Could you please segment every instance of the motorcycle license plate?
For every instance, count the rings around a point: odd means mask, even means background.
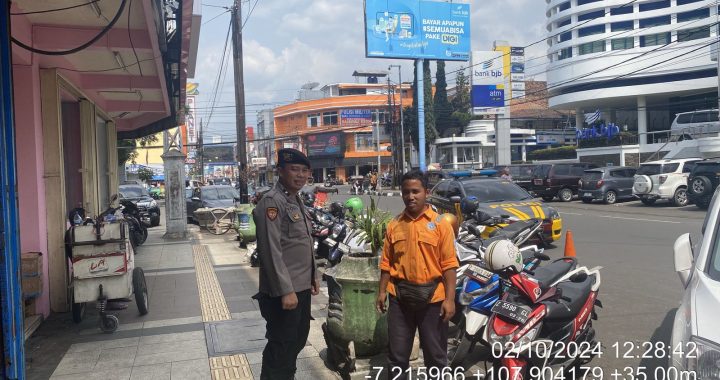
[[[501,300],[498,300],[493,306],[491,310],[492,312],[508,318],[521,324],[525,324],[529,318],[531,311],[527,307]]]
[[[473,264],[471,264],[465,269],[464,274],[482,283],[483,284],[487,284],[492,279],[493,273]]]
[[[350,249],[351,248],[347,245],[343,243],[339,243],[338,248],[339,250],[345,254],[349,253]]]
[[[333,247],[338,244],[337,243],[336,241],[330,238],[328,238],[324,240],[324,244],[330,247]]]
[[[590,193],[584,193],[584,197],[592,197],[592,194]]]

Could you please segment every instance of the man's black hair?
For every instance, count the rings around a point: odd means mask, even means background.
[[[419,170],[415,169],[403,174],[400,181],[401,185],[407,180],[416,180],[420,181],[424,189],[428,190],[428,179],[427,175],[423,172]]]

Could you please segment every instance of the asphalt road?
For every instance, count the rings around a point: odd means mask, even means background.
[[[603,344],[603,355],[586,366],[601,367],[607,379],[614,368],[622,371],[627,367],[645,366],[647,378],[654,378],[654,369],[658,366],[666,366],[667,360],[654,359],[626,358],[624,354],[627,348],[647,342],[664,342],[669,345],[672,322],[683,291],[679,278],[674,271],[673,256],[673,244],[676,238],[686,232],[699,236],[705,212],[693,206],[678,208],[663,204],[647,207],[636,201],[627,202],[615,205],[550,202],[561,213],[565,230],[572,230],[579,263],[588,267],[601,266],[602,282],[599,297],[605,307],[597,310],[600,319],[594,322],[598,338]],[[403,208],[401,197],[376,197],[379,207],[397,215]],[[555,248],[545,251],[552,257],[563,256],[565,241],[558,241]],[[333,200],[343,201],[351,196],[341,187],[340,194],[331,196]],[[629,356],[640,356],[645,351],[641,348],[632,350]],[[370,198],[364,195],[363,200],[368,204]]]

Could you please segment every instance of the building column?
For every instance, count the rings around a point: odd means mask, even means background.
[[[582,109],[580,108],[576,108],[575,111],[576,114],[575,119],[575,125],[578,130],[582,129],[584,126],[585,121],[584,120],[584,114]]]
[[[164,162],[165,182],[165,189],[166,193],[165,204],[166,232],[165,236],[171,238],[185,238],[187,222],[185,195],[185,177],[184,164],[186,156],[175,148],[171,148],[161,156]]]
[[[648,144],[647,133],[648,129],[647,120],[647,102],[645,96],[638,96],[637,100],[638,116],[638,129],[639,143],[641,146]]]
[[[322,170],[322,182],[324,182],[327,177],[327,168],[323,167]]]
[[[355,165],[355,174],[353,175],[359,175],[359,165]]]
[[[524,143],[521,147],[521,158],[523,162],[527,162],[527,148],[525,144]]]
[[[453,143],[451,146],[453,162],[453,169],[458,169],[458,161],[457,146]]]

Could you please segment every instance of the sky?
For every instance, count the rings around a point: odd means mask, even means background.
[[[317,82],[321,85],[342,82],[354,82],[352,74],[355,69],[374,70],[387,70],[389,64],[402,64],[402,82],[412,81],[413,64],[411,60],[365,58],[363,0],[250,0],[242,2],[243,30],[243,49],[246,113],[246,125],[255,126],[257,111],[292,102],[301,86],[309,82]],[[213,89],[217,79],[231,16],[221,7],[233,5],[231,0],[203,0],[202,21],[195,77],[188,81],[200,83],[197,116],[203,120],[206,140],[213,135],[222,136],[223,141],[235,141],[234,81],[231,58],[226,74],[221,77],[214,110],[211,115]],[[545,21],[545,0],[471,0],[471,49],[476,50],[492,50],[494,40],[503,40],[514,46],[527,46],[541,40],[546,36]],[[528,80],[537,72],[536,79],[544,79],[546,42],[542,41],[525,49]],[[449,62],[446,66],[448,86],[453,86],[456,74],[450,72],[470,64]],[[393,69],[390,80],[397,81],[397,69]],[[432,64],[433,77],[436,70]]]

